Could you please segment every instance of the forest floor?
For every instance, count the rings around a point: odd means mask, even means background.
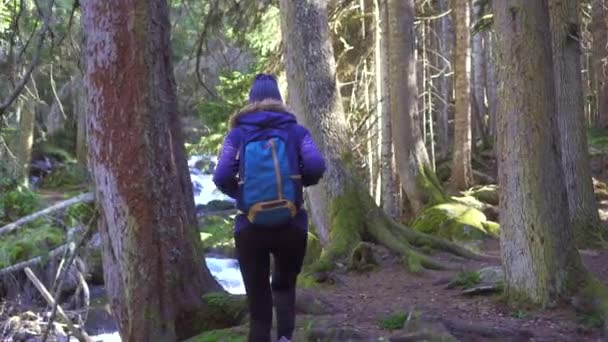
[[[567,305],[548,310],[513,310],[504,303],[500,295],[496,294],[469,296],[462,294],[462,289],[446,289],[446,283],[457,276],[460,271],[426,271],[416,274],[407,273],[399,258],[381,253],[378,271],[363,274],[345,273],[337,276],[338,280],[335,285],[319,288],[313,292],[335,309],[333,315],[319,316],[312,319],[334,330],[341,329],[365,340],[376,340],[383,338],[412,336],[408,329],[387,330],[390,320],[409,315],[421,317],[433,332],[444,329],[460,341],[602,341],[601,323],[594,317],[578,315]],[[608,286],[608,251],[580,251],[586,266]],[[500,266],[495,264],[470,260],[460,260],[461,269],[473,271],[490,266]],[[500,255],[498,241],[487,241],[481,249],[488,255]],[[449,255],[435,255],[437,259],[453,263],[456,259]],[[309,329],[309,324],[303,324],[300,334]]]

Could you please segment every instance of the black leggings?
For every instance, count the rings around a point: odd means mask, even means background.
[[[283,336],[291,340],[295,324],[295,290],[297,277],[301,269],[306,250],[307,238],[307,232],[303,229],[295,227],[275,228],[248,227],[239,231],[235,237],[237,255],[247,294],[250,318],[249,342],[267,342],[271,341],[273,297],[277,321],[277,339]],[[270,254],[274,255],[274,267],[272,275],[272,282],[270,282]]]

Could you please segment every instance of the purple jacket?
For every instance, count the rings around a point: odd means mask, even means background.
[[[304,187],[317,184],[325,170],[325,163],[321,154],[307,129],[297,123],[296,117],[285,108],[282,103],[275,101],[264,101],[247,106],[231,118],[231,129],[225,138],[213,179],[218,189],[232,198],[236,198],[238,190],[238,181],[239,163],[237,156],[241,144],[243,131],[259,129],[259,126],[267,126],[275,128],[281,128],[295,125],[293,130],[298,148],[298,155],[287,157],[300,164],[300,173],[302,177],[302,183]],[[305,210],[301,210],[291,224],[307,230],[307,216]],[[236,232],[250,225],[245,215],[237,215],[235,226]]]

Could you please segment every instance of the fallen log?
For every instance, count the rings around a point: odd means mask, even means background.
[[[10,274],[38,264],[41,264],[43,260],[43,256],[39,256],[7,267],[0,270],[0,278],[8,274]],[[53,259],[61,255],[65,252],[68,247],[68,244],[64,244],[49,252],[49,259]]]
[[[6,234],[16,230],[28,223],[33,221],[39,218],[61,210],[65,209],[72,206],[76,204],[85,203],[90,203],[95,200],[95,196],[93,192],[88,192],[69,199],[55,204],[42,210],[24,217],[14,222],[4,226],[0,228],[0,235]]]

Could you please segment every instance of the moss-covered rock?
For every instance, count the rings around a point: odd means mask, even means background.
[[[493,205],[499,205],[499,189],[497,185],[491,185],[486,185],[478,186],[474,187],[469,190],[464,192],[465,195],[474,197],[480,201],[486,203]]]
[[[490,236],[496,236],[498,229],[497,224],[487,220],[486,216],[480,211],[474,208],[458,203],[445,203],[425,209],[417,218],[413,224],[413,228],[419,231],[451,240],[464,241],[480,239]]]
[[[247,304],[245,296],[236,295],[232,295],[225,293],[218,292],[206,294],[203,298],[205,305],[205,319],[200,322],[205,330],[209,330],[234,326],[242,323],[247,313]]]

